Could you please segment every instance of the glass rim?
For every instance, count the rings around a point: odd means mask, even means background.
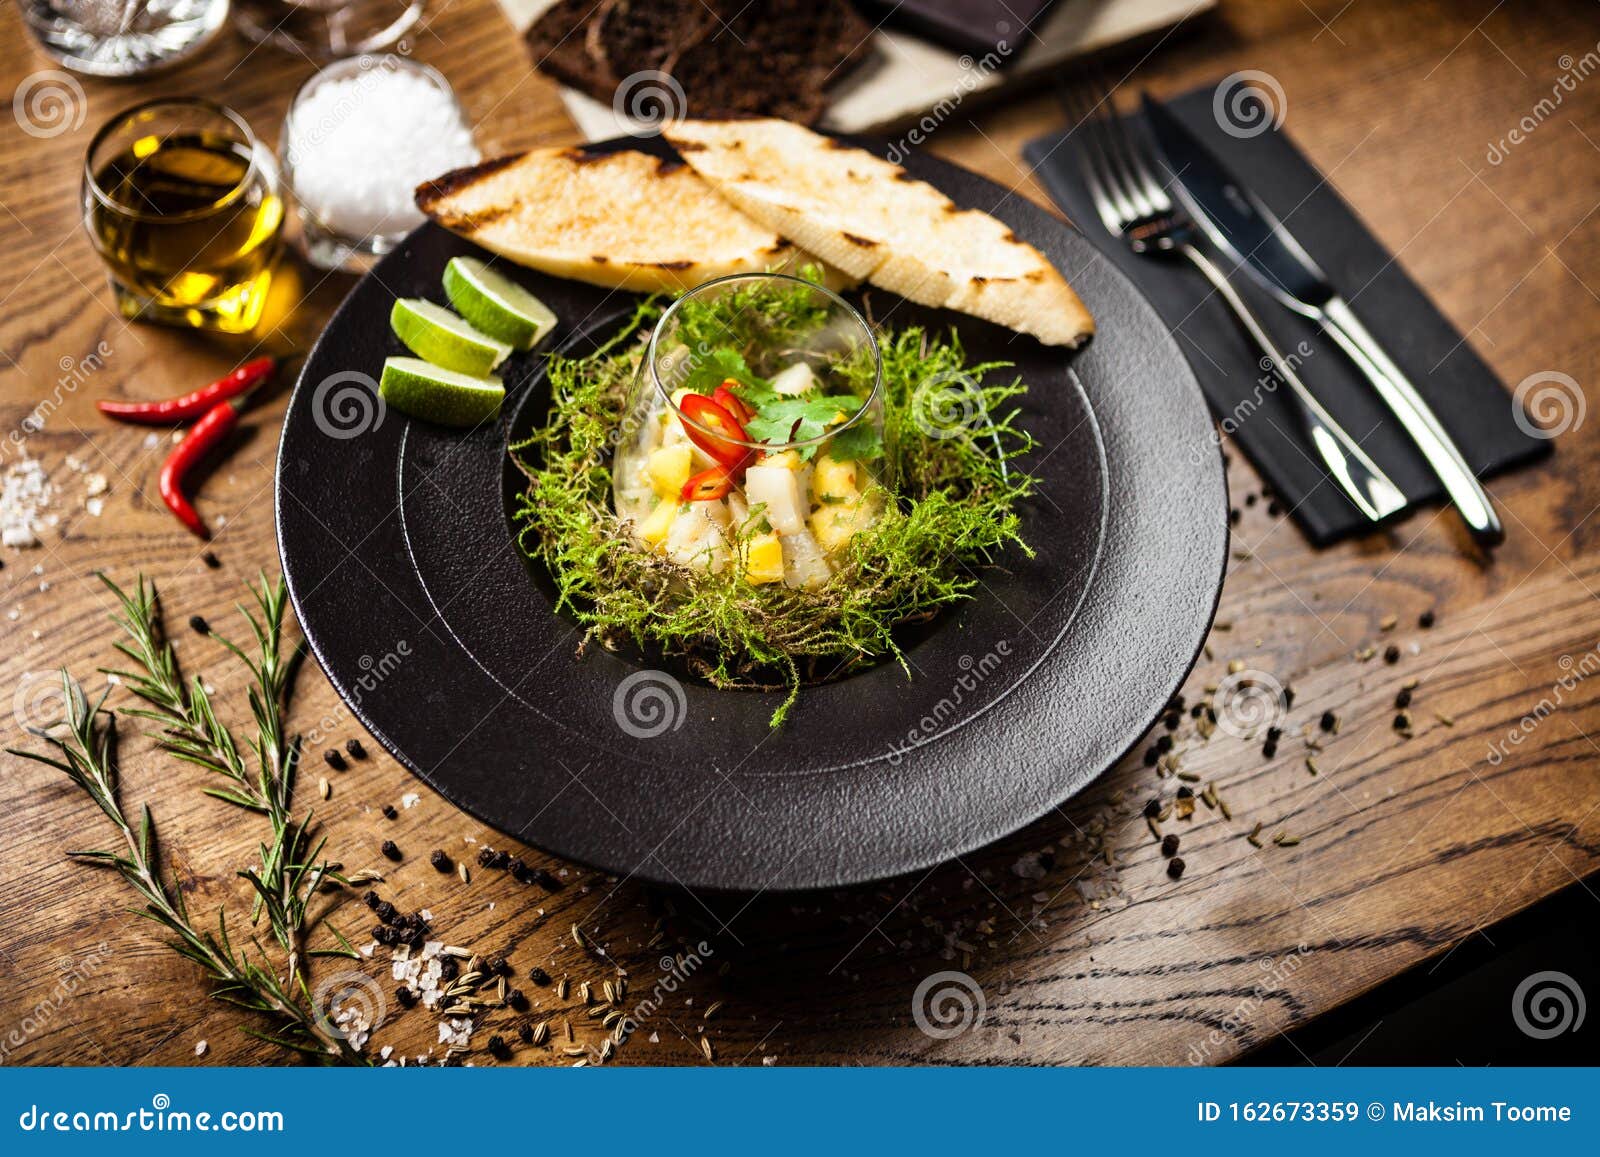
[[[646,369],[657,391],[670,411],[683,423],[718,441],[771,454],[823,445],[859,422],[881,396],[883,373],[882,353],[871,325],[859,310],[837,293],[824,285],[785,273],[761,272],[745,272],[724,275],[704,282],[685,292],[672,302],[655,324],[645,354]],[[780,442],[762,442],[730,437],[693,419],[678,406],[657,370],[657,346],[661,334],[669,320],[683,303],[703,291],[735,281],[787,282],[803,286],[824,296],[843,309],[865,336],[873,365],[872,388],[854,412],[842,423],[813,438]]]
[[[260,142],[242,115],[226,105],[201,97],[157,97],[126,108],[111,117],[97,130],[86,149],[83,174],[85,185],[103,206],[120,214],[142,221],[175,222],[202,220],[225,210],[244,195],[254,184],[260,170]],[[161,107],[200,109],[226,120],[240,132],[249,150],[249,159],[246,169],[232,189],[212,205],[176,214],[152,213],[117,200],[99,184],[93,163],[96,152],[112,132],[125,126],[140,114]]]

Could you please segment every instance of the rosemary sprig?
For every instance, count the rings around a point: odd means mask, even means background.
[[[260,845],[260,867],[243,873],[256,893],[253,921],[265,914],[273,936],[288,955],[291,982],[307,953],[304,945],[311,897],[325,882],[346,883],[339,864],[318,862],[325,843],[311,843],[311,814],[296,823],[291,811],[299,752],[298,739],[289,735],[284,721],[298,649],[285,656],[281,640],[287,599],[283,582],[269,583],[264,574],[251,589],[257,612],[238,606],[255,642],[253,655],[214,631],[210,633],[242,663],[252,677],[248,697],[256,732],[250,745],[255,767],[250,767],[228,727],[219,721],[204,682],[199,676],[184,684],[172,644],[166,637],[156,588],[140,574],[130,594],[102,573],[100,578],[120,603],[121,614],[111,616],[130,638],[114,645],[143,671],[109,670],[150,706],[127,712],[162,725],[157,739],[170,753],[226,777],[229,786],[205,788],[207,795],[264,815],[271,825],[271,838]]]
[[[66,716],[56,730],[34,733],[55,749],[60,758],[26,750],[8,749],[10,753],[60,770],[89,796],[121,835],[126,851],[97,850],[68,852],[74,858],[115,870],[144,901],[144,907],[132,911],[157,923],[173,935],[172,948],[202,967],[213,982],[212,997],[272,1019],[272,1031],[245,1030],[257,1037],[326,1061],[361,1065],[367,1062],[316,1008],[303,973],[291,968],[286,980],[233,946],[226,928],[225,912],[219,910],[216,932],[199,929],[189,914],[180,888],[167,885],[156,864],[157,837],[150,808],[142,806],[137,829],[128,820],[120,800],[115,747],[115,715],[103,710],[104,696],[91,709],[78,685],[64,669],[61,674]],[[266,954],[258,942],[256,947],[264,962]]]

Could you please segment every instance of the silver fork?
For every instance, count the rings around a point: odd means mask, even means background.
[[[1315,398],[1228,280],[1227,275],[1202,248],[1209,244],[1184,209],[1169,198],[1135,137],[1128,131],[1107,98],[1079,88],[1063,87],[1062,100],[1082,138],[1077,154],[1084,179],[1101,221],[1112,235],[1122,237],[1136,254],[1151,256],[1183,255],[1205,276],[1288,388],[1308,436],[1330,474],[1353,504],[1375,523],[1405,506],[1405,496]]]

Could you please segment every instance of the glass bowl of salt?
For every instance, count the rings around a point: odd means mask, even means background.
[[[295,242],[308,261],[320,268],[363,272],[425,219],[412,200],[416,185],[450,170],[477,163],[481,159],[463,110],[448,82],[437,70],[394,54],[349,58],[324,67],[301,87],[290,108],[279,143],[283,177],[293,196],[299,227]]]

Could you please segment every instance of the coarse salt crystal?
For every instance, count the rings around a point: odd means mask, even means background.
[[[288,124],[287,154],[294,191],[303,209],[331,231],[349,236],[385,236],[405,233],[425,219],[414,203],[413,192],[420,183],[446,171],[476,163],[481,158],[453,96],[425,74],[382,62],[355,74],[333,77],[312,84],[296,102]]]

